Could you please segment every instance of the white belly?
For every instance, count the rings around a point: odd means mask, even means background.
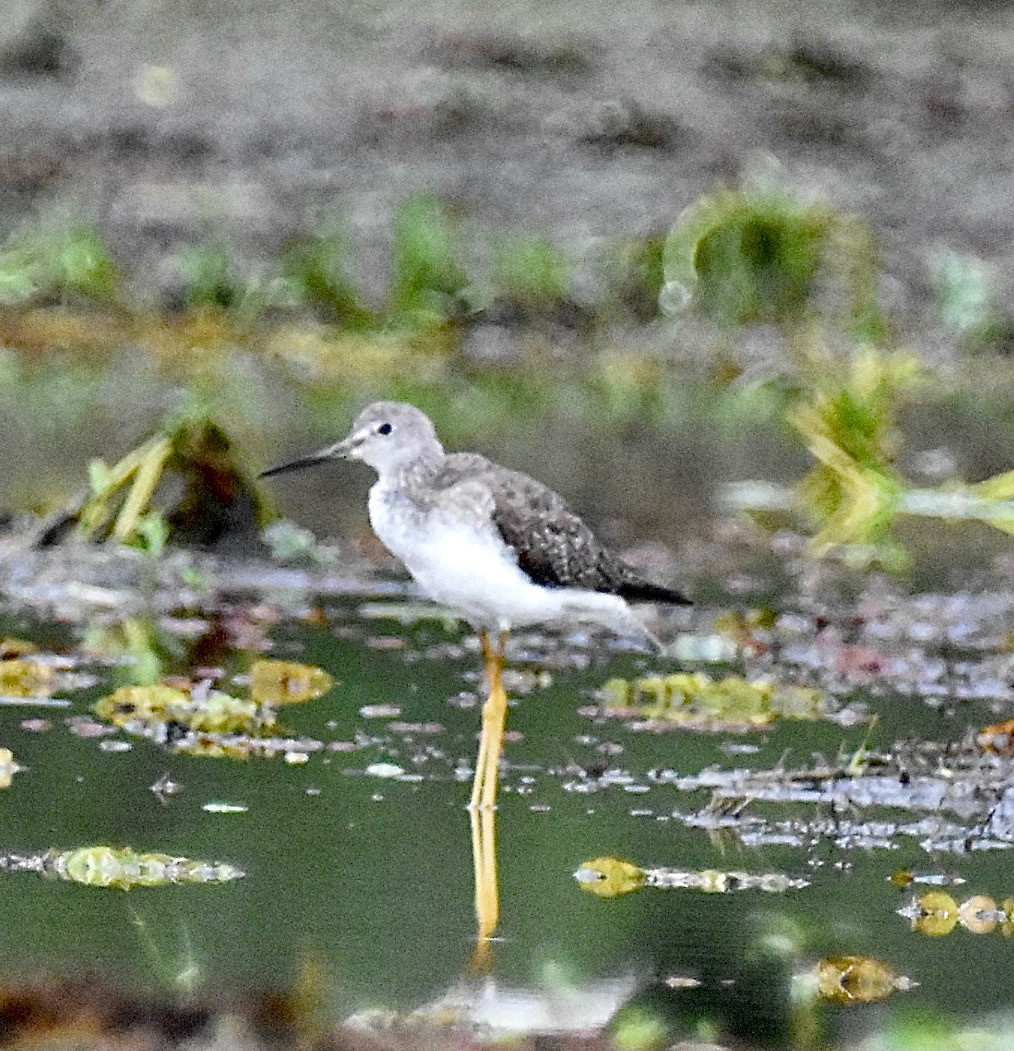
[[[514,625],[552,619],[556,605],[551,592],[533,584],[512,559],[508,547],[492,532],[482,533],[447,520],[437,509],[408,523],[392,516],[382,493],[375,499],[371,492],[370,515],[374,530],[388,549],[403,562],[426,595],[435,601],[446,605],[476,626],[493,629],[507,629]]]
[[[437,508],[406,521],[404,515],[392,515],[388,495],[379,484],[371,490],[369,506],[372,527],[389,551],[404,563],[424,593],[433,600],[447,606],[476,627],[491,630],[508,630],[515,626],[556,621],[587,620],[603,624],[623,634],[644,636],[644,628],[632,615],[624,600],[615,595],[594,593],[572,588],[549,588],[536,585],[518,566],[512,553],[493,528],[476,529],[447,517]]]

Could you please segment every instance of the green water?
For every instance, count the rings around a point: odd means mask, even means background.
[[[308,959],[324,967],[332,1007],[342,1015],[374,1005],[406,1010],[431,1002],[463,980],[475,947],[473,870],[467,800],[479,718],[476,692],[478,655],[462,634],[431,621],[403,629],[391,621],[362,621],[355,598],[327,606],[327,624],[282,620],[270,628],[271,655],[321,665],[337,682],[323,698],[282,712],[287,728],[326,743],[299,766],[276,760],[231,761],[178,755],[120,732],[94,739],[73,735],[64,720],[89,710],[125,670],[92,662],[96,685],[60,692],[69,709],[0,708],[0,740],[26,768],[0,796],[3,853],[104,844],[230,862],[248,874],[231,884],[111,890],[14,873],[0,875],[6,908],[2,942],[5,973],[103,973],[140,989],[240,989],[291,985]],[[1010,1003],[1010,941],[997,932],[979,937],[960,927],[946,938],[927,939],[894,912],[911,897],[886,879],[903,866],[967,880],[949,890],[958,898],[981,892],[1001,900],[1014,889],[1008,852],[1001,849],[948,857],[926,855],[917,836],[895,836],[889,849],[847,849],[828,835],[806,844],[745,847],[736,837],[689,826],[678,817],[706,807],[707,791],[681,792],[649,774],[662,768],[692,775],[711,765],[764,770],[855,752],[871,733],[868,725],[784,722],[751,734],[640,731],[597,713],[593,691],[608,677],[635,675],[651,667],[646,657],[600,646],[570,648],[584,668],[555,668],[550,682],[513,702],[497,825],[501,920],[488,971],[503,986],[544,990],[561,982],[575,988],[626,976],[664,1013],[708,1016],[754,1040],[786,1041],[792,1011],[788,980],[825,955],[874,955],[921,984],[894,999],[907,1010],[942,1009],[973,1018]],[[648,888],[622,898],[604,900],[582,891],[572,875],[585,860],[609,854],[646,866],[778,873],[812,881],[808,887],[779,894],[747,890],[722,895]],[[872,739],[958,740],[967,728],[996,718],[995,705],[972,703],[930,708],[910,699],[857,692],[850,698],[882,714]],[[68,628],[10,615],[0,625],[0,634],[34,637],[43,647],[68,638]],[[519,638],[516,652],[527,669],[553,661],[551,640]],[[790,805],[756,804],[750,813],[788,817],[800,811]],[[397,764],[409,779],[388,779],[367,772],[375,764]],[[182,788],[160,798],[150,787],[165,775]],[[665,983],[688,977],[702,984],[691,993],[675,992]],[[240,813],[210,813],[202,808],[217,801],[244,806]],[[826,807],[824,817],[848,820],[861,815]],[[26,729],[24,719],[48,719],[50,729]],[[882,819],[915,822],[920,817],[884,811]],[[368,705],[394,706],[395,714],[375,715]],[[108,751],[110,741],[130,743],[125,751]],[[231,653],[237,670],[249,658]]]

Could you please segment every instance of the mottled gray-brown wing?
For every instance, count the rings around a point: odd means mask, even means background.
[[[629,598],[686,604],[687,599],[678,592],[646,581],[602,544],[580,517],[570,510],[561,496],[548,487],[525,474],[502,467],[477,454],[463,453],[448,456],[438,478],[439,487],[451,487],[466,478],[483,481],[493,495],[492,522],[506,544],[515,552],[520,568],[536,583],[546,586],[567,586],[617,594]]]

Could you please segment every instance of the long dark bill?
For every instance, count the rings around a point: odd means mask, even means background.
[[[259,477],[263,478],[316,466],[333,458],[331,449],[327,449],[287,463],[270,468],[260,473]]]

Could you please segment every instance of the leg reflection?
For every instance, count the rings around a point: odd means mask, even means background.
[[[471,829],[475,891],[475,904],[477,924],[476,944],[469,962],[470,973],[483,973],[489,970],[492,964],[492,938],[499,921],[499,895],[495,832],[496,812],[493,808],[469,809],[469,817]]]

